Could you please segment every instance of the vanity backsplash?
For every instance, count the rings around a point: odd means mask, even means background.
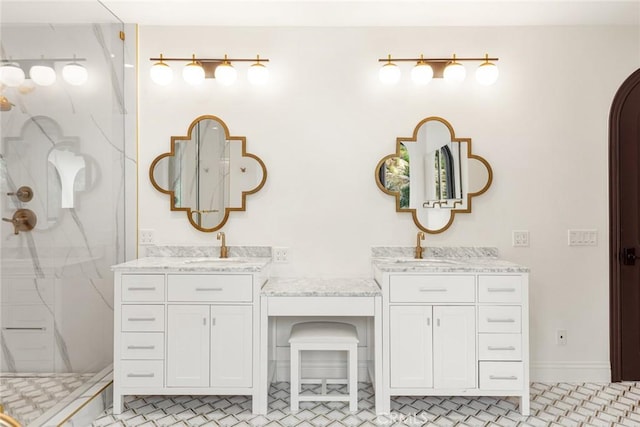
[[[477,257],[488,258],[498,258],[498,249],[494,247],[427,247],[423,249],[423,258],[434,258],[438,257],[459,258],[473,258]],[[408,257],[413,258],[415,254],[415,247],[397,247],[377,246],[371,248],[371,255],[373,258],[388,257]]]
[[[150,245],[146,247],[146,257],[218,257],[220,252],[220,247],[215,245],[205,246],[188,246],[166,245],[160,246]],[[267,246],[228,246],[228,257],[244,257],[248,258],[259,257],[266,257],[270,258],[272,255],[271,247]]]

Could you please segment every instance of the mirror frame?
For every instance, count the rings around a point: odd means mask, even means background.
[[[171,151],[157,156],[152,162],[149,169],[149,178],[154,188],[160,192],[170,196],[170,211],[182,211],[186,212],[187,217],[192,226],[198,230],[204,232],[213,232],[218,230],[225,225],[232,211],[246,211],[246,196],[258,192],[265,184],[267,177],[267,170],[265,165],[259,157],[246,151],[246,136],[231,136],[228,128],[225,122],[217,116],[211,115],[203,115],[198,117],[190,124],[186,136],[171,136]],[[225,133],[226,140],[231,141],[240,141],[242,146],[242,157],[247,157],[255,159],[261,168],[263,173],[261,182],[254,188],[248,191],[242,191],[242,203],[240,207],[225,207],[225,211],[224,216],[219,224],[212,228],[205,228],[200,226],[193,220],[192,209],[189,207],[179,207],[175,206],[175,192],[171,190],[167,190],[163,188],[155,181],[154,174],[154,170],[157,164],[163,159],[167,157],[176,156],[175,146],[177,141],[191,141],[193,129],[202,120],[207,119],[215,120],[220,123]]]
[[[480,195],[486,192],[491,185],[493,178],[493,173],[490,164],[482,157],[472,153],[472,142],[471,138],[456,138],[454,130],[452,126],[448,121],[441,117],[435,116],[431,116],[422,120],[416,125],[412,137],[400,137],[396,138],[396,152],[382,158],[378,163],[374,172],[377,186],[385,193],[395,197],[396,212],[410,212],[416,226],[421,230],[430,234],[438,234],[447,230],[453,223],[456,213],[471,213],[472,209],[472,198]],[[480,161],[487,169],[488,176],[486,184],[478,191],[474,192],[470,192],[466,193],[467,203],[466,209],[450,209],[451,214],[448,222],[442,228],[436,229],[430,229],[422,225],[418,218],[416,208],[400,208],[400,201],[401,194],[397,191],[390,191],[384,186],[380,180],[380,169],[389,158],[400,157],[401,153],[400,147],[403,142],[417,142],[418,134],[420,127],[429,121],[439,121],[447,127],[450,133],[452,142],[465,142],[467,146],[467,158]]]

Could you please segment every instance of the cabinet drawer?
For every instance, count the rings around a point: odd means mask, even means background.
[[[221,301],[238,302],[251,302],[253,298],[252,285],[252,275],[199,275],[193,274],[191,275],[168,275],[168,301],[175,301],[219,302]]]
[[[122,301],[128,302],[130,301],[151,302],[164,301],[164,275],[153,274],[141,275],[121,275],[121,285]]]
[[[513,275],[500,276],[496,275],[494,276],[479,276],[479,287],[478,298],[480,303],[490,302],[491,303],[518,303],[522,301],[522,295],[521,276]]]
[[[122,320],[121,331],[157,332],[161,332],[164,331],[164,305],[122,305]]]
[[[519,390],[523,388],[524,384],[524,375],[523,362],[479,362],[479,374],[480,388],[488,390]]]
[[[521,306],[480,306],[478,309],[478,331],[482,333],[521,333]]]
[[[164,363],[160,360],[123,360],[121,363],[121,371],[120,378],[122,387],[163,387],[163,377]]]
[[[522,336],[519,334],[479,334],[479,360],[522,360]]]
[[[473,303],[475,300],[475,276],[457,275],[398,275],[390,277],[390,302],[448,302],[461,303],[466,302]]]
[[[160,360],[164,358],[164,333],[150,333],[130,332],[130,333],[121,333],[121,359],[138,359]]]

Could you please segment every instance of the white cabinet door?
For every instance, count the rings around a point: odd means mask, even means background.
[[[210,365],[209,356],[209,305],[169,305],[167,309],[167,379],[166,383],[167,387],[209,387],[209,369]]]
[[[213,305],[210,307],[211,313],[210,346],[211,358],[210,387],[252,387],[252,337],[253,323],[251,306],[221,306]]]
[[[431,306],[390,306],[390,329],[389,333],[390,341],[390,386],[402,388],[433,388],[432,343],[433,326]]]
[[[475,319],[475,306],[434,306],[433,311],[434,324],[433,343],[434,378],[433,385],[437,388],[476,388],[476,351],[475,338],[476,334]]]

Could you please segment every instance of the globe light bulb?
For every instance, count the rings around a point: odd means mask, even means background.
[[[254,85],[264,85],[267,83],[269,76],[269,71],[266,66],[260,63],[259,54],[257,57],[257,62],[250,66],[247,73],[247,77],[250,83]]]
[[[230,63],[227,59],[226,53],[225,55],[223,63],[217,66],[214,73],[215,79],[221,84],[225,86],[230,86],[236,81],[237,77],[237,72]]]
[[[413,82],[420,85],[425,85],[429,83],[432,79],[434,74],[432,67],[423,60],[423,56],[421,54],[421,58],[411,72],[411,77]]]
[[[446,81],[453,83],[460,83],[465,80],[466,74],[466,69],[460,63],[456,62],[456,56],[454,53],[453,57],[453,61],[446,66],[444,70],[443,76]]]
[[[85,67],[75,62],[68,64],[64,66],[62,71],[63,79],[68,83],[74,86],[79,86],[85,84],[88,79],[88,73]]]
[[[33,65],[29,70],[29,75],[32,81],[36,84],[40,86],[48,86],[52,85],[56,82],[57,78],[55,71],[52,67],[44,65]]]
[[[489,62],[488,57],[488,54],[485,55],[485,62],[480,65],[476,71],[475,75],[477,82],[485,86],[493,85],[497,80],[499,75],[499,71],[497,66],[493,63]]]
[[[173,71],[163,60],[163,56],[164,55],[160,54],[160,61],[156,63],[151,67],[150,72],[150,77],[153,82],[159,85],[164,86],[170,84],[173,79]]]
[[[16,87],[20,85],[24,82],[25,78],[25,74],[24,72],[17,63],[5,63],[7,64],[0,67],[0,81],[7,86],[12,87]]]
[[[200,64],[195,61],[195,53],[192,57],[192,62],[186,65],[183,69],[182,74],[183,78],[188,84],[193,85],[198,85],[203,83],[205,79],[205,73],[203,68]]]
[[[400,80],[401,72],[397,65],[391,62],[391,55],[388,56],[388,61],[379,71],[379,77],[380,81],[384,84],[390,85],[395,84]]]

